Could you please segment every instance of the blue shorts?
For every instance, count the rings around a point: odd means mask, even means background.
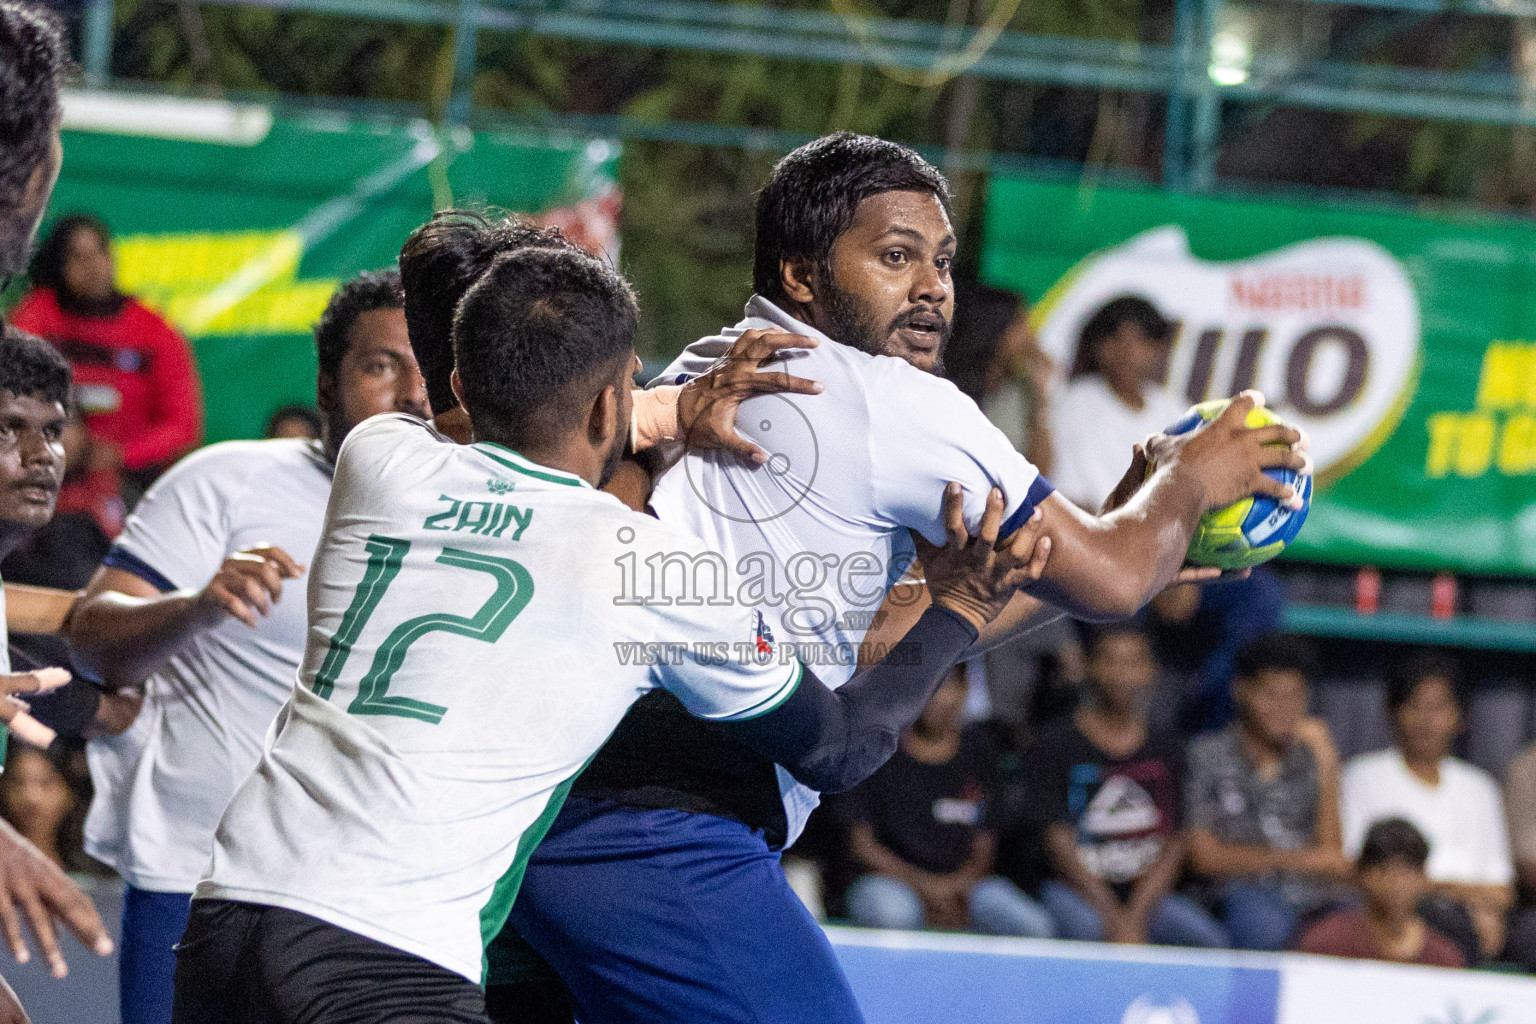
[[[786,882],[777,853],[743,824],[706,814],[637,808],[572,795],[530,861],[509,922],[557,969],[572,991],[579,1019],[614,1024],[648,1024],[660,1020],[682,1024],[863,1024],[863,1017],[825,935]]]
[[[167,1024],[171,1021],[176,959],[174,948],[186,930],[191,907],[191,894],[154,892],[138,889],[130,885],[126,887],[123,909],[119,973],[119,998],[122,1024]]]

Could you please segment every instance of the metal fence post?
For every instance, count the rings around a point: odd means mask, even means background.
[[[1189,118],[1188,83],[1194,55],[1194,31],[1198,21],[1198,0],[1176,0],[1173,36],[1174,77],[1167,99],[1162,176],[1164,187],[1178,189],[1185,186],[1189,139]]]
[[[82,22],[81,50],[85,81],[88,86],[95,88],[103,87],[111,77],[111,57],[115,10],[113,0],[89,0]]]
[[[476,57],[479,10],[478,0],[459,0],[458,15],[455,31],[453,77],[452,91],[447,110],[447,119],[450,124],[461,125],[467,123],[473,102],[473,86]]]
[[[1221,105],[1222,101],[1217,84],[1211,77],[1210,69],[1214,56],[1213,51],[1218,13],[1222,0],[1201,0],[1196,70],[1200,84],[1194,106],[1194,116],[1190,142],[1188,185],[1193,191],[1208,192],[1214,185],[1219,142]]]

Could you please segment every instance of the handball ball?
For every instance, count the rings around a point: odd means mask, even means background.
[[[1303,501],[1301,508],[1294,510],[1265,495],[1252,495],[1224,508],[1208,511],[1202,517],[1192,537],[1187,560],[1194,565],[1236,570],[1257,566],[1274,558],[1296,537],[1308,514],[1312,493],[1312,478],[1283,467],[1265,470],[1267,476],[1300,489]],[[1166,429],[1168,435],[1179,435],[1198,430],[1220,416],[1231,400],[1223,399],[1196,404],[1177,422]],[[1247,416],[1246,425],[1251,428],[1280,423],[1280,418],[1266,408],[1256,407]]]

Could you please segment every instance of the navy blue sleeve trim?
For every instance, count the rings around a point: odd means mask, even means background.
[[[1029,519],[1038,505],[1055,490],[1054,486],[1041,475],[1037,474],[1024,499],[1016,510],[1002,525],[999,531],[999,537],[1007,537],[1025,524]]]
[[[151,566],[119,545],[114,545],[103,560],[103,566],[122,570],[139,577],[162,593],[170,592],[180,588]]]

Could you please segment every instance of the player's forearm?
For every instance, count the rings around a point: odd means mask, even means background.
[[[799,781],[823,792],[839,792],[852,788],[884,764],[895,750],[901,731],[917,719],[955,662],[966,653],[977,637],[976,628],[960,615],[937,606],[926,611],[909,633],[878,664],[833,692],[807,668],[797,690],[777,708],[755,719],[725,724],[735,738],[782,765]]]
[[[198,604],[196,591],[176,591],[150,598],[134,597],[110,590],[84,596],[76,605],[64,626],[76,664],[84,673],[111,688],[138,686],[183,644],[215,622]]]
[[[1177,465],[1158,469],[1147,483],[1121,509],[1093,518],[1055,493],[1046,499],[1046,530],[1054,545],[1042,578],[1028,588],[1031,594],[1081,619],[1106,620],[1129,617],[1174,580],[1185,560],[1191,537],[1205,506],[1203,486],[1191,474],[1177,472]]]
[[[78,592],[7,583],[4,587],[6,628],[13,633],[53,634],[59,630],[78,596]]]

